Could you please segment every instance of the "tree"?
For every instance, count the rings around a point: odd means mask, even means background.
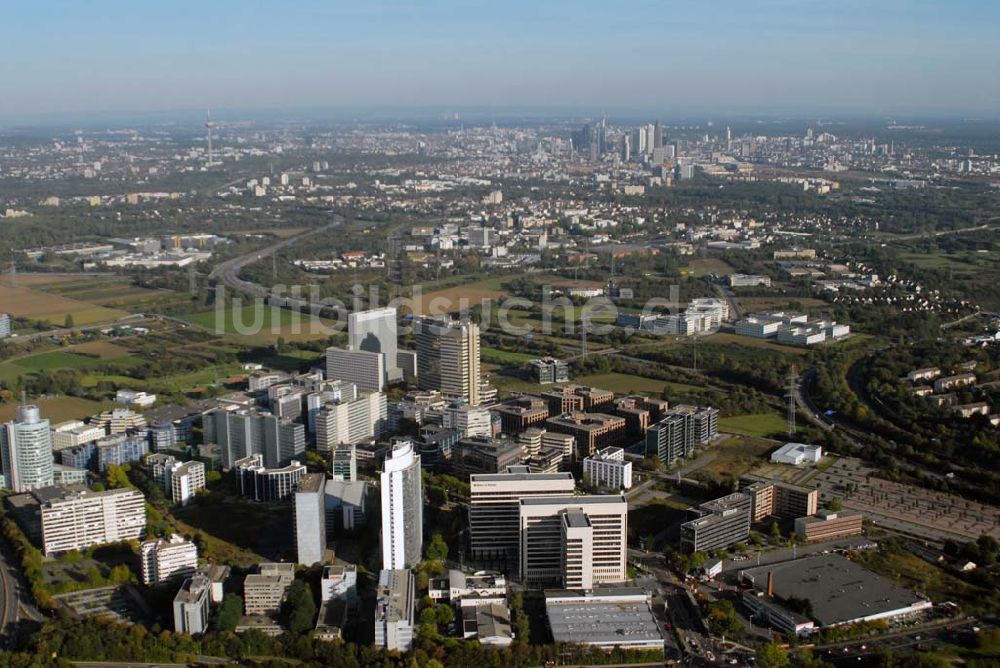
[[[213,622],[214,629],[219,632],[230,632],[234,631],[239,622],[243,612],[243,601],[241,597],[235,594],[230,593],[225,595]]]
[[[790,665],[790,660],[785,650],[776,643],[772,641],[758,648],[755,655],[757,666],[761,668],[784,668]]]
[[[840,499],[834,496],[826,505],[827,509],[833,512],[838,512],[842,510],[842,503]]]
[[[523,592],[516,592],[511,603],[511,612],[515,638],[517,642],[523,645],[529,644],[530,640],[530,622],[525,613],[523,606]]]
[[[435,532],[431,540],[426,549],[426,553],[427,559],[437,561],[443,561],[447,558],[449,549],[440,532]]]
[[[70,329],[74,327],[74,320],[72,314],[66,314],[64,320],[64,328]]]
[[[772,540],[774,542],[779,542],[781,539],[781,532],[778,524],[775,520],[771,525],[770,531]]]
[[[289,630],[294,634],[301,634],[307,632],[313,628],[317,609],[311,592],[307,584],[301,580],[295,580],[289,588],[287,597],[284,606],[284,610],[287,617]]]
[[[707,623],[714,634],[732,637],[741,632],[742,626],[737,617],[735,609],[731,601],[723,600],[710,605],[706,619]]]

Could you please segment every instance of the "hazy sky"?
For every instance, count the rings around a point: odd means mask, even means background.
[[[563,0],[437,0],[340,2],[333,0],[92,0],[9,0],[2,9],[3,36],[0,40],[0,117],[21,120],[82,112],[129,112],[205,108],[227,109],[382,106],[482,107],[555,106],[582,110],[631,109],[714,113],[778,112],[919,114],[944,112],[972,116],[1000,117],[1000,0]]]

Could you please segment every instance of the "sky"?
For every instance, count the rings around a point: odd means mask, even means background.
[[[0,48],[0,119],[24,122],[46,118],[213,108],[223,117],[227,110],[288,110],[310,108],[571,109],[590,114],[604,110],[652,110],[668,114],[790,114],[953,115],[961,117],[1000,118],[1000,3],[995,0],[440,0],[300,0],[259,2],[255,0],[5,0]]]

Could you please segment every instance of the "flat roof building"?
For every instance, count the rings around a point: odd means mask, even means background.
[[[608,447],[583,460],[583,475],[586,482],[598,488],[616,490],[632,488],[632,462],[625,459],[623,449],[616,447]]]
[[[588,591],[545,590],[545,603],[548,626],[556,643],[587,645],[607,650],[618,648],[625,650],[664,650],[664,641],[657,622],[653,614],[648,593],[637,587],[606,588],[600,587]]]
[[[797,466],[809,464],[818,464],[822,457],[822,450],[821,446],[798,443],[786,443],[772,453],[770,458],[772,463],[787,464]]]
[[[195,574],[185,580],[182,586],[175,596],[173,602],[174,631],[178,633],[186,633],[192,635],[204,633],[208,628],[211,581],[205,576],[201,574]]]
[[[407,652],[412,646],[415,623],[415,581],[413,573],[409,570],[398,569],[394,570],[384,569],[379,574],[375,615],[375,646],[390,651]]]
[[[863,531],[863,517],[861,513],[848,511],[837,512],[821,511],[815,515],[796,518],[794,524],[795,532],[803,536],[806,541],[811,542],[828,541],[854,535],[860,535]]]

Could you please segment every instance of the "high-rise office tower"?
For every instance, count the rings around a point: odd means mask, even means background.
[[[275,468],[286,465],[305,451],[305,428],[302,424],[279,418],[268,412],[242,408],[234,411],[218,408],[204,414],[203,421],[206,442],[217,443],[221,449],[223,469],[230,469],[237,460],[257,454],[262,455],[264,467]]]
[[[657,120],[654,125],[653,137],[654,139],[653,148],[662,148],[664,141],[664,134],[663,129],[659,120]]]
[[[0,463],[2,463],[4,487],[17,492],[22,492],[53,485],[53,454],[49,420],[41,418],[39,407],[32,405],[24,405],[17,408],[15,420],[0,427]]]
[[[480,402],[480,333],[478,325],[468,320],[455,321],[445,318],[424,318],[417,322],[418,386],[423,389],[440,391],[447,398],[462,399],[472,406],[478,406]]]
[[[396,442],[384,462],[380,478],[382,525],[382,544],[383,568],[391,570],[407,568],[418,563],[421,557],[423,537],[422,531],[423,503],[420,458],[415,452],[413,441],[406,440]]]
[[[299,483],[294,494],[294,510],[297,556],[297,563],[308,566],[324,560],[326,545],[325,490],[326,477],[324,473],[309,473]]]
[[[385,372],[390,382],[401,377],[397,356],[397,309],[393,307],[382,308],[356,312],[349,315],[348,324],[349,346],[351,350],[379,353],[383,355]]]

